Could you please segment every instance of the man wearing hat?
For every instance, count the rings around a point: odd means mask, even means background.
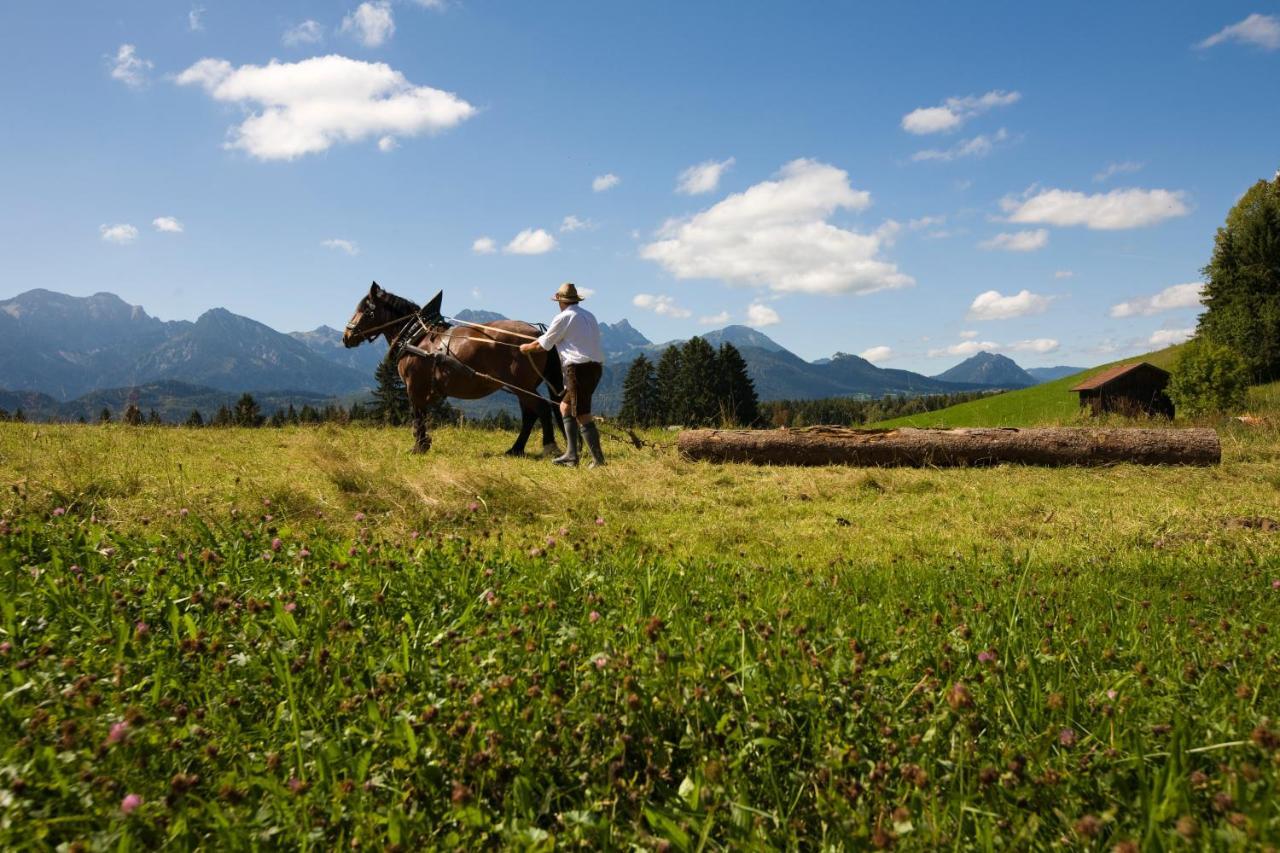
[[[592,457],[590,468],[605,465],[598,429],[591,415],[592,395],[602,376],[604,354],[598,322],[592,313],[581,307],[581,299],[574,283],[564,283],[553,298],[561,309],[540,339],[520,346],[522,352],[550,351],[557,347],[564,370],[565,392],[560,407],[568,448],[565,454],[553,460],[556,465],[577,466],[580,442],[579,425]]]

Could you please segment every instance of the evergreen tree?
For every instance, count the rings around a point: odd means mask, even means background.
[[[295,408],[293,403],[291,402],[288,407],[286,418],[291,425],[298,425],[300,421],[300,417],[298,412]]]
[[[440,397],[429,406],[424,413],[429,429],[438,426],[455,424],[459,422],[461,415],[460,411],[451,405],[446,397]],[[515,420],[511,419],[511,428],[515,428]]]
[[[200,427],[204,426],[204,421],[203,417],[198,409],[193,409],[184,424],[189,427]]]
[[[153,408],[149,410],[148,419],[148,424],[153,426],[158,425],[162,425],[163,421],[158,411]]]
[[[681,355],[681,368],[678,381],[678,392],[685,410],[684,417],[680,422],[687,426],[712,424],[719,420],[720,408],[716,393],[719,368],[716,352],[703,338],[695,336],[683,345]]]
[[[130,402],[126,408],[123,417],[123,422],[128,425],[135,426],[142,424],[143,417],[140,408],[134,403]]]
[[[410,404],[405,386],[396,365],[388,358],[381,361],[375,373],[376,386],[373,393],[372,418],[388,425],[402,425],[410,419]]]
[[[211,424],[216,427],[228,427],[234,425],[234,418],[231,410],[227,405],[223,404],[219,408]]]
[[[365,408],[358,400],[351,404],[347,417],[352,422],[357,422],[363,420],[368,416]]]
[[[234,411],[234,425],[245,427],[258,427],[262,425],[264,419],[260,412],[260,407],[251,394],[246,391],[236,403]]]
[[[1244,358],[1254,380],[1260,382],[1280,378],[1280,175],[1280,171],[1272,181],[1260,180],[1244,194],[1228,214],[1224,226],[1218,229],[1212,258],[1203,271],[1207,281],[1202,296],[1206,309],[1199,319],[1199,334],[1208,340],[1232,349]]]
[[[722,418],[741,426],[748,427],[756,425],[760,418],[758,397],[745,362],[737,348],[726,342],[721,344],[718,354],[718,372],[717,395],[721,403]]]
[[[276,409],[270,417],[268,422],[271,427],[277,428],[281,428],[287,423],[285,412],[280,409]]]
[[[656,378],[658,397],[654,420],[660,425],[684,424],[687,411],[680,387],[683,360],[681,346],[672,344],[663,352],[656,369]]]
[[[0,422],[10,421],[10,413],[4,408],[0,407]]]
[[[20,407],[15,410],[13,417],[13,421],[19,423],[25,423],[27,419],[24,410]]]
[[[642,354],[632,362],[624,381],[623,398],[617,419],[624,425],[645,427],[657,425],[660,408],[657,376],[653,363]]]
[[[321,414],[309,404],[305,404],[298,416],[300,423],[316,424],[321,422]]]
[[[104,407],[101,411],[99,417],[99,423],[103,424],[110,423],[112,419],[112,413],[108,407]]]

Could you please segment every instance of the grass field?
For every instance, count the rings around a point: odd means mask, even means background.
[[[360,428],[218,430],[0,424],[0,673],[0,846],[7,848],[293,847],[628,846],[698,850],[749,845],[926,848],[1239,848],[1280,842],[1280,529],[1280,436],[1274,426],[1222,425],[1224,464],[1215,468],[902,470],[774,469],[682,463],[669,448],[639,450],[606,441],[612,464],[603,470],[558,470],[539,460],[502,458],[509,435],[443,429],[428,457],[408,455],[409,431]]]

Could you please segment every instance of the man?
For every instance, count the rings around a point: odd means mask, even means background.
[[[560,407],[568,448],[565,454],[553,460],[556,465],[576,466],[579,460],[580,428],[592,456],[591,468],[605,464],[597,426],[591,414],[592,395],[601,379],[604,357],[600,331],[596,317],[580,306],[581,300],[574,283],[564,283],[553,298],[561,309],[543,335],[535,341],[522,345],[519,350],[526,353],[541,351],[548,352],[557,347],[564,370],[565,392]]]

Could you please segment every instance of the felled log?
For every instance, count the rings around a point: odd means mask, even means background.
[[[1060,428],[1004,428],[859,430],[835,427],[813,427],[801,429],[744,430],[690,430],[679,433],[677,446],[684,459],[718,462],[743,462],[764,465],[822,466],[827,465],[936,467],[983,466],[1005,463],[1050,466],[1095,466],[1121,463],[1207,466],[1221,463],[1221,445],[1214,429]]]

